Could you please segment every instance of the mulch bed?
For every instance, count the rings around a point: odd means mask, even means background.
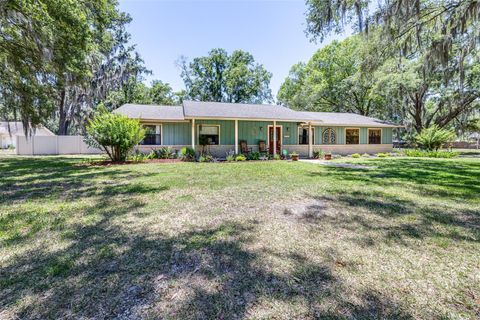
[[[109,160],[97,161],[93,161],[82,165],[95,166],[110,166],[125,165],[136,164],[157,163],[173,163],[182,162],[182,160],[180,159],[147,159],[149,160],[141,161],[137,162],[129,160],[121,162],[113,162]]]

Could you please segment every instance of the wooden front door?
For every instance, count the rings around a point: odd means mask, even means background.
[[[276,148],[277,154],[281,154],[281,127],[276,126]],[[274,142],[273,127],[269,127],[269,153],[272,154],[273,154]]]

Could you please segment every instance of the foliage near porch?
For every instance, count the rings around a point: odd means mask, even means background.
[[[479,314],[480,198],[480,165],[477,159],[350,159],[357,166],[339,167],[288,162],[139,164],[108,167],[83,166],[80,158],[56,157],[28,158],[11,157],[0,159],[0,308],[0,318],[100,318],[116,316],[120,318],[272,318],[279,319],[333,317],[378,318],[476,318]]]

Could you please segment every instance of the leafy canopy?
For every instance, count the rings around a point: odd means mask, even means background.
[[[129,153],[145,136],[145,129],[143,129],[139,121],[135,119],[130,119],[125,116],[119,114],[111,113],[102,105],[99,107],[97,115],[87,124],[87,135],[85,139],[86,143],[92,147],[98,148],[106,152],[112,161],[125,161]]]
[[[223,49],[212,49],[207,56],[194,58],[192,62],[187,62],[183,57],[179,63],[182,71],[181,76],[185,84],[186,90],[186,98],[201,101],[209,101],[239,103],[253,103],[270,102],[272,98],[269,86],[272,74],[265,69],[263,65],[256,63],[252,55],[246,51],[236,50],[230,55]]]

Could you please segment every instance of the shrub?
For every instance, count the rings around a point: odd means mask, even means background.
[[[260,158],[260,153],[258,152],[251,152],[249,155],[249,160],[259,160]]]
[[[87,133],[84,140],[89,146],[100,149],[106,152],[112,161],[125,161],[129,153],[145,136],[145,131],[138,120],[128,118],[122,115],[108,112],[106,108],[101,105],[95,117],[89,121],[86,129]]]
[[[455,157],[459,155],[459,152],[445,151],[432,151],[420,150],[417,149],[413,150],[405,150],[404,152],[405,156],[412,157],[419,157],[438,158],[451,158]]]
[[[235,161],[245,161],[248,159],[242,154],[238,155],[237,155],[235,159]]]
[[[149,159],[149,155],[147,155],[136,150],[135,153],[128,157],[127,159],[132,161],[135,162],[143,162]]]
[[[226,161],[229,162],[235,161],[235,157],[234,155],[230,155],[230,154],[226,156]]]
[[[172,159],[176,157],[174,150],[170,147],[163,147],[155,151],[157,157],[160,159]]]
[[[313,158],[318,159],[324,158],[323,157],[323,152],[321,151],[314,151],[313,154]]]
[[[273,157],[274,160],[280,160],[281,158],[279,154],[274,154]]]
[[[356,153],[355,153],[350,156],[353,158],[359,158],[362,156],[360,154]]]
[[[455,134],[453,131],[442,129],[435,125],[431,126],[431,127],[423,129],[419,135],[417,135],[416,140],[420,145],[422,149],[429,151],[435,150],[436,151],[443,145],[449,142],[455,138]]]
[[[378,153],[377,156],[378,157],[382,158],[390,156],[386,153]]]
[[[210,155],[201,155],[199,158],[199,162],[214,162],[214,158]]]
[[[182,161],[194,161],[195,159],[196,153],[195,155],[195,150],[189,147],[185,147],[181,149],[181,155],[180,157]]]

